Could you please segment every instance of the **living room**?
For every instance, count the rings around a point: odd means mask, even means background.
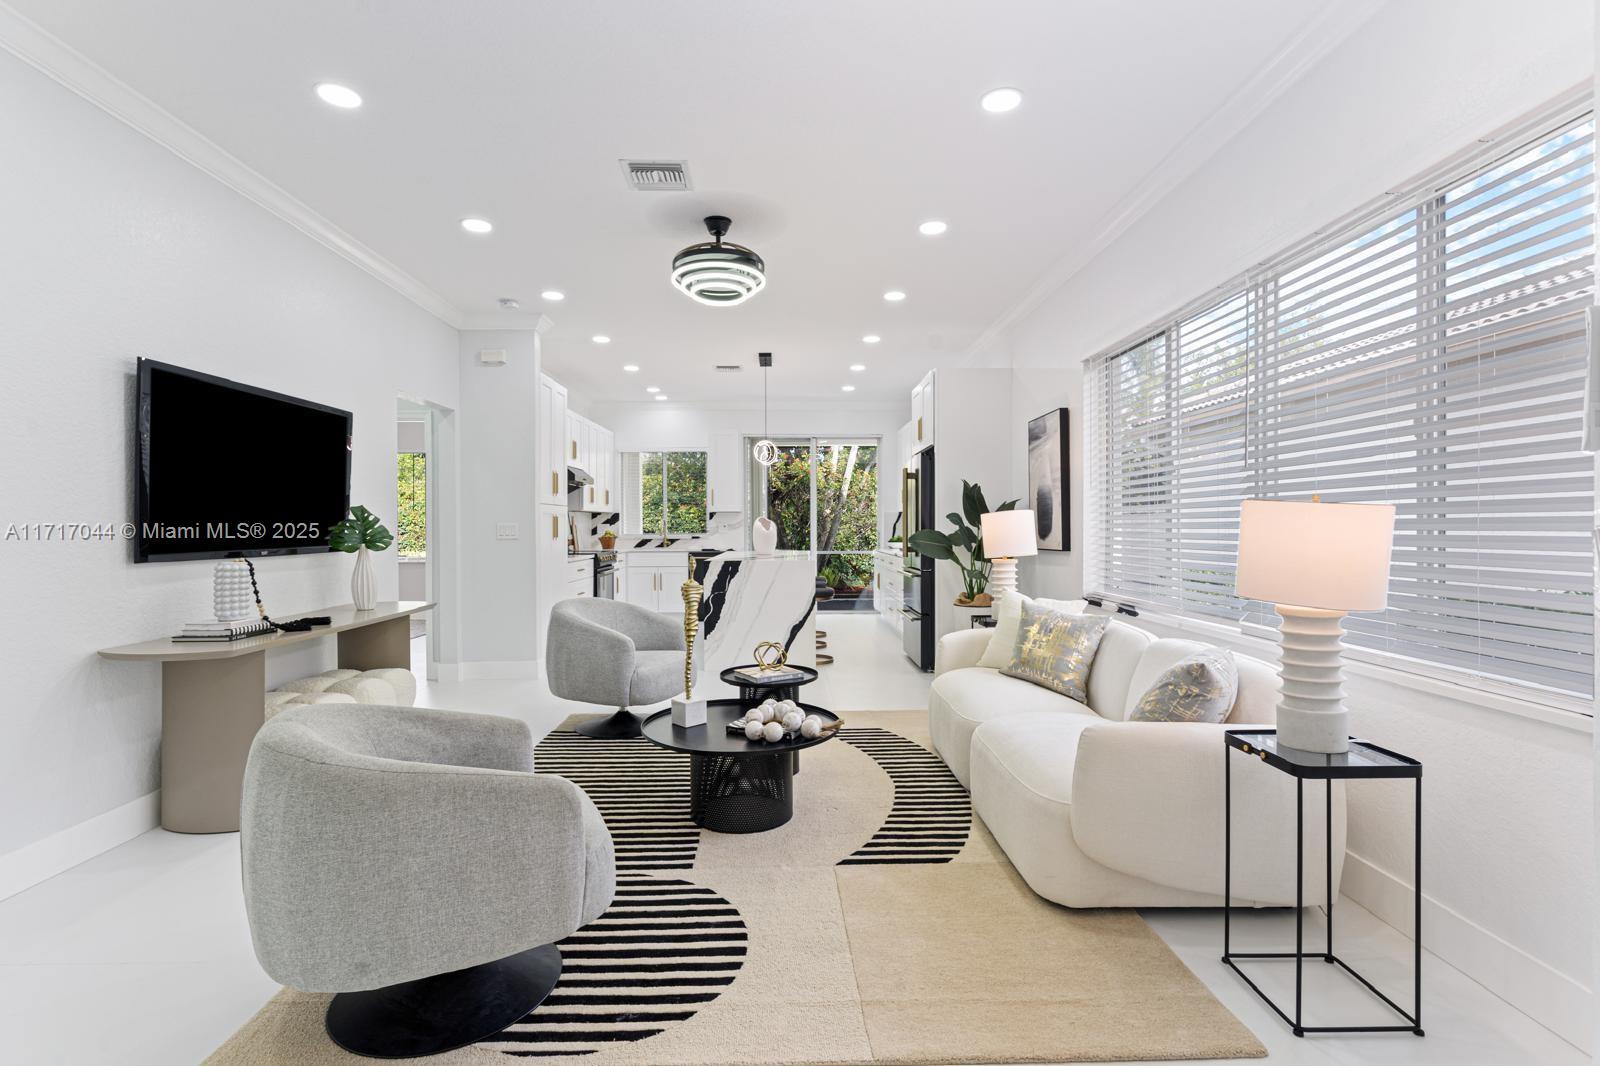
[[[1600,446],[1600,351],[1594,317],[1596,18],[1584,0],[1323,0],[805,4],[231,3],[0,1],[6,314],[0,332],[13,395],[1,574],[25,610],[4,622],[13,680],[0,723],[0,1060],[28,1063],[338,1063],[369,1057],[683,1064],[1190,1061],[1581,1063],[1595,1050],[1594,453]]]

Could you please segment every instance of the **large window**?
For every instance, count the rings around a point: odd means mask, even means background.
[[[421,558],[426,557],[426,454],[421,452],[398,452],[397,457],[397,514],[395,543],[400,557]]]
[[[778,526],[778,549],[814,551],[819,575],[835,592],[822,606],[828,610],[864,609],[872,607],[872,553],[878,545],[877,439],[792,438],[775,440],[780,454],[770,467],[751,461],[751,483],[756,499],[756,513],[771,518]]]
[[[707,513],[707,455],[704,451],[626,452],[623,459],[625,513],[624,524],[627,532],[665,536],[706,533]]]
[[[1088,367],[1090,590],[1169,611],[1256,626],[1275,625],[1272,605],[1241,601],[1233,594],[1240,500],[1251,496],[1392,503],[1398,511],[1388,610],[1349,617],[1349,643],[1433,665],[1586,696],[1593,692],[1593,464],[1580,449],[1594,249],[1594,121],[1586,115],[1501,158],[1450,173],[1312,246],[1278,258],[1150,330],[1140,342],[1092,360]]]

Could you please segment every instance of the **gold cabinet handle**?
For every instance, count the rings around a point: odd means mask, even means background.
[[[920,441],[923,439],[923,419],[919,416],[917,420],[917,440]]]
[[[559,475],[553,470],[551,471],[552,487],[551,491],[553,496],[559,495]]]
[[[709,502],[712,507],[715,503],[715,489],[711,488],[709,491]]]
[[[571,441],[571,457],[576,460],[578,453],[578,444],[576,440]],[[919,433],[919,440],[920,438],[920,431]]]
[[[594,502],[594,488],[590,485],[588,492],[589,502]]]
[[[556,539],[559,535],[559,521],[556,515],[551,515],[552,531],[552,539]]]
[[[610,490],[606,488],[605,493],[605,504],[609,507],[610,494]]]

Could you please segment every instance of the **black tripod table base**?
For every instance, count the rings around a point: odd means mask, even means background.
[[[326,1029],[331,1039],[344,1050],[366,1057],[394,1059],[437,1055],[489,1039],[527,1015],[545,1000],[561,975],[562,959],[554,944],[546,944],[508,957],[469,968],[368,991],[340,993],[333,998],[326,1015]]]

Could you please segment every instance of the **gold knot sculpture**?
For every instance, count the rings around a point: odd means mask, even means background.
[[[772,641],[766,641],[757,645],[753,653],[755,662],[762,671],[775,671],[785,666],[787,662],[786,650],[783,645]]]
[[[684,617],[683,622],[686,654],[685,658],[684,685],[685,700],[692,698],[693,668],[694,653],[699,624],[699,612],[704,590],[691,573],[681,587],[684,606]]]

